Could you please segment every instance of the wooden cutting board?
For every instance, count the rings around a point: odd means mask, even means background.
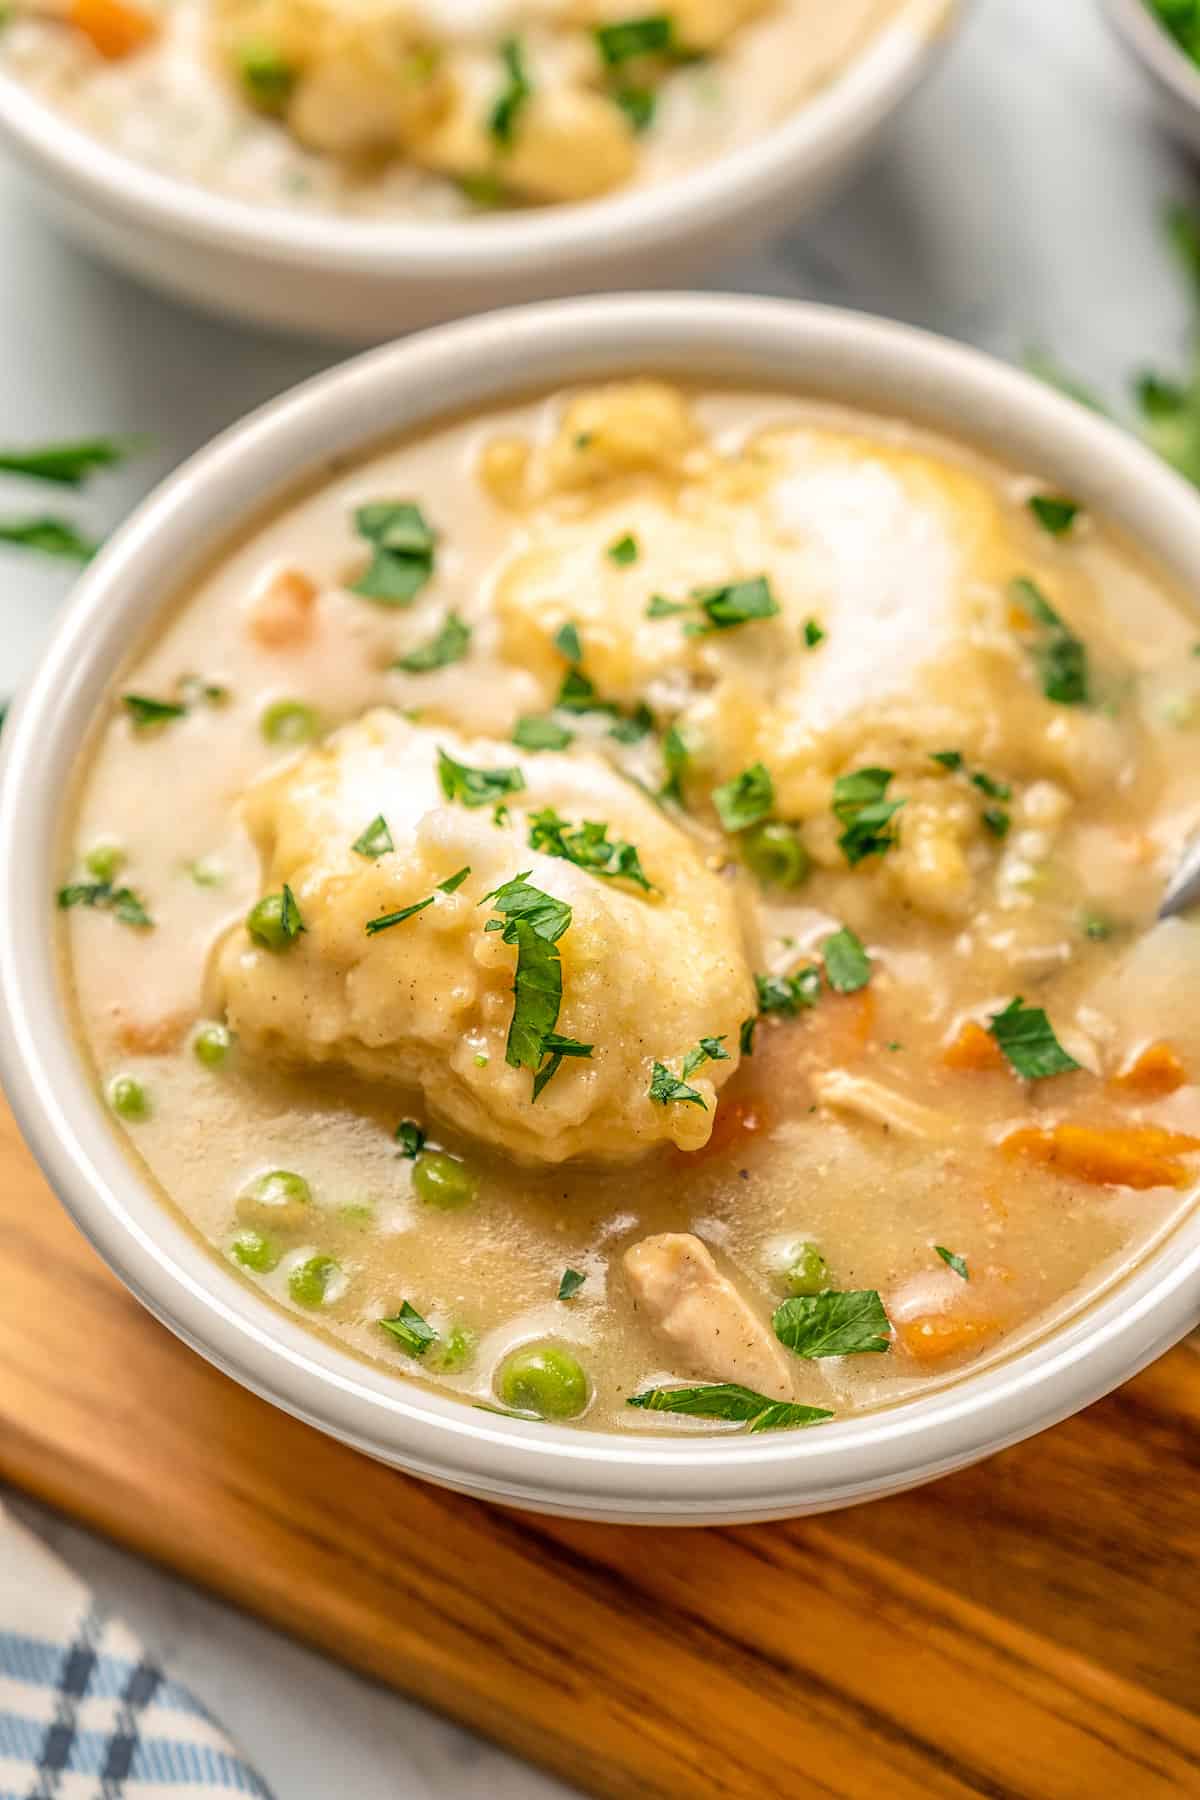
[[[968,1796],[1038,1800],[1148,1800],[1200,1793],[1200,1357],[1185,1346],[1084,1415],[987,1463],[915,1493],[820,1519],[729,1530],[667,1531],[555,1522],[485,1506],[400,1477],[287,1417],[230,1383],[158,1326],[113,1279],[52,1199],[5,1110],[0,1115],[0,1476],[367,1673],[456,1717],[595,1795],[773,1800],[775,1796],[907,1800]]]

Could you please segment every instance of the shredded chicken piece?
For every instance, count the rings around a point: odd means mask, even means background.
[[[710,1379],[744,1384],[774,1399],[791,1399],[793,1391],[786,1354],[731,1281],[721,1273],[705,1243],[691,1233],[661,1233],[642,1240],[625,1252],[624,1267],[637,1303],[647,1311],[656,1330],[682,1353],[689,1369]]]
[[[953,1132],[952,1121],[945,1115],[911,1100],[879,1082],[838,1069],[816,1074],[812,1077],[812,1089],[821,1104],[851,1113],[910,1137],[935,1140],[948,1138]]]

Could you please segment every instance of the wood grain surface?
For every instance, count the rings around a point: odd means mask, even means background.
[[[279,1413],[219,1375],[154,1322],[110,1276],[52,1199],[4,1111],[0,1132],[0,1476],[363,1671],[450,1714],[599,1796],[929,1800],[932,1796],[1036,1800],[1148,1800],[1200,1793],[1200,1357],[1183,1347],[1086,1414],[1021,1447],[922,1491],[821,1519],[726,1530],[672,1531],[580,1525],[502,1511],[404,1479]]]

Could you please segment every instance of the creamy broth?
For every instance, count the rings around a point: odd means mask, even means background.
[[[63,948],[84,1047],[128,1146],[176,1211],[267,1298],[361,1355],[484,1404],[528,1407],[541,1391],[505,1376],[506,1355],[545,1342],[559,1359],[555,1406],[590,1427],[684,1431],[727,1427],[627,1403],[650,1390],[723,1383],[839,1416],[911,1396],[1009,1350],[1090,1297],[1180,1217],[1200,1146],[1194,923],[1153,924],[1164,875],[1197,822],[1200,687],[1196,624],[1160,570],[1037,478],[905,425],[768,394],[679,390],[649,381],[571,392],[454,423],[335,471],[228,551],[136,653],[85,756],[63,867]],[[511,925],[522,875],[560,928],[530,946]],[[535,1023],[536,1057],[513,1058],[517,1027],[547,970],[561,1001]],[[550,1028],[578,1049],[554,1065]]]
[[[754,140],[829,83],[900,9],[899,0],[686,0],[671,30],[702,55],[621,55],[611,63],[593,40],[597,29],[667,18],[601,3],[582,10],[564,0],[494,0],[488,5],[443,0],[402,8],[372,1],[348,9],[339,0],[171,0],[144,12],[146,36],[129,39],[100,18],[102,54],[84,31],[21,9],[0,34],[0,63],[118,150],[159,170],[259,203],[385,217],[386,215],[463,216],[482,206],[582,200],[617,188],[654,184]],[[516,41],[528,91],[515,108],[510,127],[491,125],[498,100],[512,89],[501,46]],[[133,0],[82,0],[102,15]],[[608,38],[610,57],[628,46]]]

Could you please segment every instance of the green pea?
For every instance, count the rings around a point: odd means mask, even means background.
[[[328,1288],[339,1271],[339,1265],[329,1255],[316,1255],[293,1267],[288,1276],[288,1286],[291,1297],[299,1304],[308,1308],[317,1308],[325,1302]]]
[[[288,948],[297,935],[294,901],[289,907],[287,891],[267,895],[252,907],[246,919],[246,927],[249,934],[257,943],[274,952],[279,952]]]
[[[589,1385],[582,1366],[569,1351],[549,1343],[541,1342],[522,1346],[509,1354],[500,1365],[495,1378],[495,1391],[501,1403],[515,1410],[533,1412],[544,1418],[571,1418],[581,1413],[589,1401]]]
[[[445,1152],[424,1150],[415,1160],[412,1178],[415,1191],[423,1203],[441,1210],[456,1210],[471,1203],[478,1193],[478,1175],[467,1163]]]
[[[151,1108],[149,1097],[142,1083],[132,1076],[122,1075],[114,1078],[109,1085],[108,1096],[110,1106],[118,1116],[127,1121],[140,1121],[150,1116]]]
[[[233,1035],[225,1025],[214,1022],[202,1026],[197,1032],[193,1040],[193,1051],[198,1061],[208,1068],[218,1069],[226,1063],[233,1045]]]
[[[765,885],[792,888],[800,885],[810,873],[811,860],[796,826],[768,820],[744,833],[741,840],[742,853],[747,865],[759,881]]]
[[[257,1231],[248,1229],[241,1232],[235,1237],[232,1246],[232,1254],[239,1264],[256,1272],[265,1273],[274,1269],[280,1260],[281,1250],[273,1240]]]
[[[227,874],[224,867],[215,857],[203,856],[186,865],[186,870],[197,886],[204,887],[217,887],[223,885]]]
[[[273,46],[260,42],[250,42],[240,46],[237,53],[241,80],[246,93],[254,103],[268,111],[281,111],[287,104],[295,87],[296,71]]]
[[[238,1196],[237,1213],[242,1222],[255,1228],[265,1225],[285,1231],[305,1228],[313,1197],[308,1182],[300,1175],[288,1170],[271,1170],[255,1178]]]
[[[784,1283],[788,1293],[793,1296],[815,1296],[831,1286],[829,1265],[814,1244],[807,1242],[797,1246],[784,1276]]]
[[[94,846],[84,857],[84,864],[89,873],[99,882],[112,882],[124,867],[127,860],[126,852],[116,843],[102,843]]]
[[[302,701],[282,700],[268,706],[261,715],[260,728],[263,736],[268,742],[284,744],[298,744],[310,741],[319,732],[316,712]]]
[[[426,1357],[426,1366],[445,1374],[457,1373],[469,1363],[474,1355],[478,1340],[476,1333],[462,1326],[455,1326],[437,1345],[433,1346],[431,1354]]]

